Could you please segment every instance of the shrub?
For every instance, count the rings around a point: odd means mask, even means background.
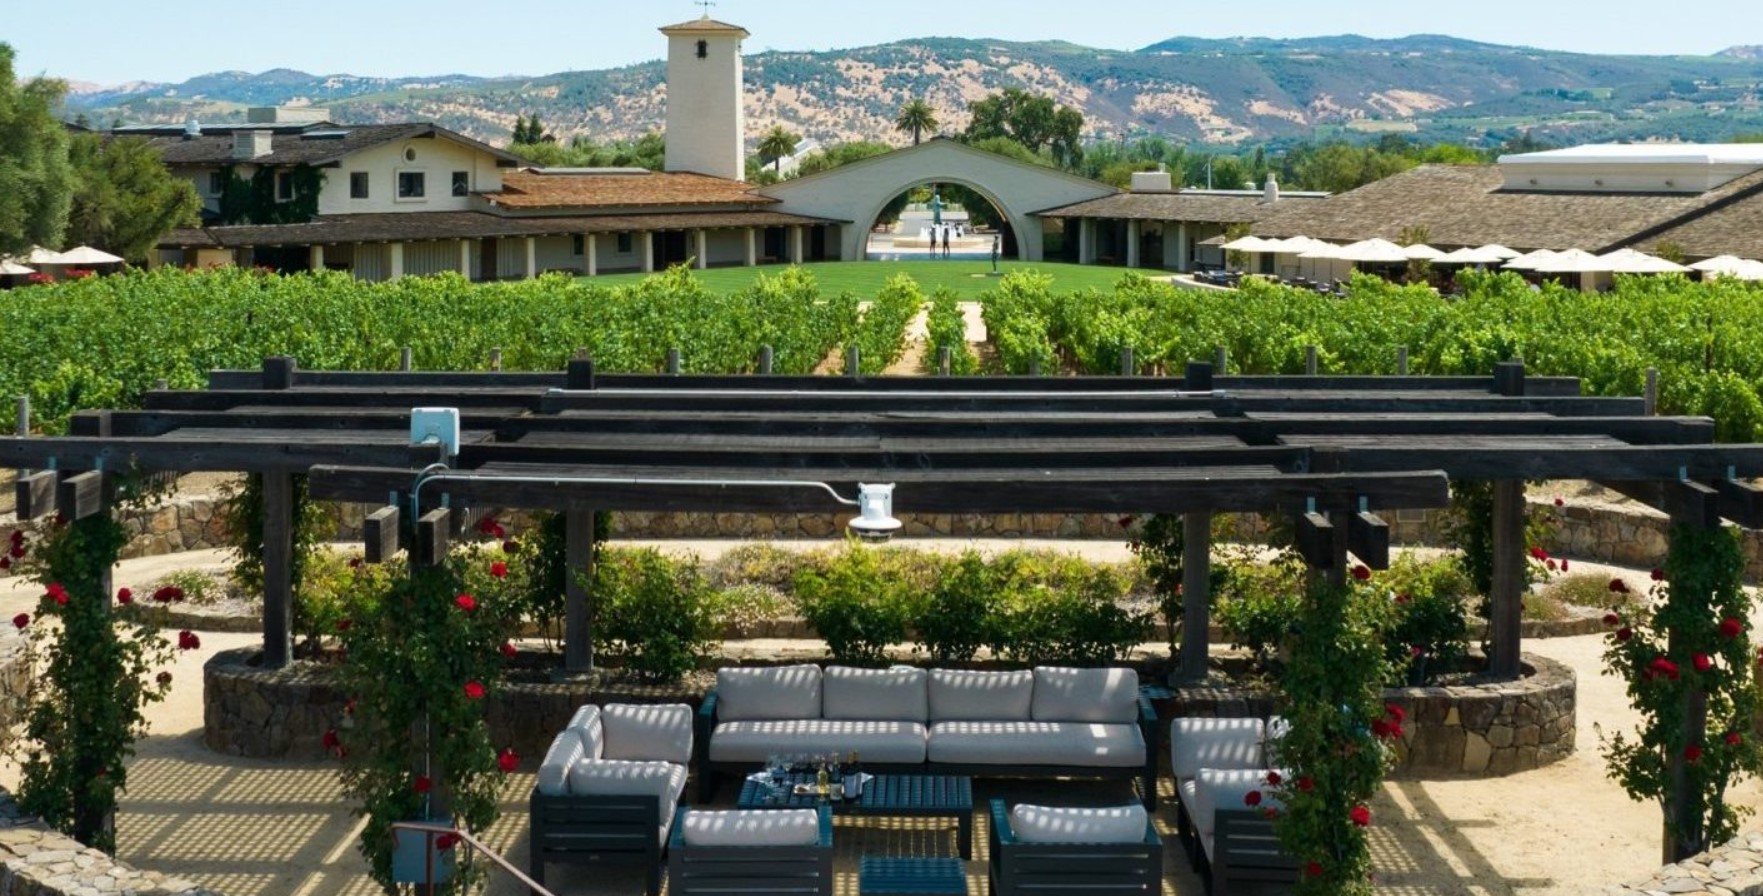
[[[905,641],[913,612],[901,579],[886,574],[875,550],[849,539],[843,549],[823,562],[799,571],[794,580],[796,602],[809,624],[827,643],[835,660],[843,662],[880,663],[885,657],[885,647]]]
[[[347,626],[345,620],[370,617],[377,613],[379,601],[392,590],[395,564],[368,564],[332,551],[321,551],[310,558],[300,584],[295,593],[297,625],[293,635],[302,641],[302,652],[309,656],[317,653],[324,636],[340,634]]]
[[[1270,564],[1262,564],[1250,561],[1231,562],[1227,566],[1229,574],[1216,606],[1216,617],[1221,628],[1233,647],[1250,650],[1261,669],[1270,669],[1284,640],[1293,629],[1303,605],[1303,566],[1287,552]]]
[[[707,565],[705,572],[713,587],[727,587],[746,584],[766,585],[783,590],[791,586],[798,572],[813,562],[815,554],[783,548],[768,542],[745,543],[727,551]]]
[[[695,560],[672,560],[653,548],[606,550],[595,567],[593,589],[596,599],[597,615],[594,638],[597,648],[648,680],[675,681],[696,668],[700,658],[708,655],[715,646],[719,622],[715,593],[708,587]]]
[[[151,586],[150,590],[157,590],[164,587],[175,587],[182,592],[186,601],[193,605],[212,605],[226,596],[224,585],[211,574],[201,570],[187,569],[173,572],[162,577]]]
[[[775,588],[764,584],[749,583],[718,589],[714,598],[722,626],[733,633],[735,637],[750,637],[758,628],[759,623],[787,615],[794,610],[793,601]]]
[[[1116,568],[1091,566],[1078,558],[1061,555],[1036,555],[1017,552],[1000,556],[994,561],[998,576],[1007,584],[992,646],[999,656],[1026,663],[1067,662],[1083,665],[1101,665],[1118,659],[1151,635],[1153,613],[1135,613],[1119,605],[1127,590],[1128,578]]]
[[[1391,630],[1385,642],[1386,658],[1396,672],[1391,684],[1431,685],[1439,675],[1456,670],[1468,648],[1468,629],[1464,613],[1472,585],[1460,564],[1449,558],[1423,562],[1410,553],[1404,553],[1374,580],[1380,587],[1387,588],[1394,603]]]
[[[999,610],[1005,592],[1010,586],[1001,572],[975,551],[970,550],[943,568],[942,573],[915,615],[913,626],[920,642],[934,661],[963,661],[972,659],[981,647],[996,640]]]

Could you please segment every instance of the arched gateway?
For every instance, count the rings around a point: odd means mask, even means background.
[[[780,201],[777,212],[846,222],[838,230],[838,257],[847,261],[864,259],[868,232],[885,205],[903,192],[930,183],[956,183],[973,189],[994,205],[1016,233],[1022,261],[1042,260],[1042,221],[1034,213],[1117,193],[1112,187],[1048,168],[1015,160],[939,137],[924,143],[809,176],[759,188],[756,192]]]

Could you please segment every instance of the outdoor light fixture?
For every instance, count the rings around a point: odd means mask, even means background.
[[[892,503],[894,484],[868,484],[860,483],[857,503],[860,515],[848,521],[847,525],[861,537],[867,540],[885,540],[903,525],[892,514]]]

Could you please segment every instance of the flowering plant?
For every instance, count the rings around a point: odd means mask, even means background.
[[[1751,600],[1742,586],[1743,561],[1735,533],[1729,530],[1679,525],[1672,528],[1666,565],[1653,573],[1652,599],[1637,610],[1620,604],[1603,618],[1611,633],[1604,654],[1606,668],[1627,681],[1627,694],[1643,720],[1636,735],[1599,733],[1609,773],[1633,799],[1654,799],[1660,803],[1676,861],[1733,837],[1751,808],[1727,802],[1727,790],[1736,780],[1763,767],[1763,754],[1751,733],[1761,703],[1757,678],[1759,658],[1747,633]],[[1620,578],[1611,580],[1612,594],[1626,594],[1628,587]]]

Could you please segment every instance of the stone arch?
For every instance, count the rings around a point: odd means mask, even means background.
[[[891,192],[884,192],[873,198],[866,213],[861,211],[854,220],[853,229],[863,233],[867,242],[867,233],[874,226],[881,211],[891,200],[903,193],[931,184],[955,184],[974,191],[987,201],[1009,224],[1020,247],[1025,244],[1022,238],[1024,227],[1028,226],[1029,216],[1027,210],[1014,210],[991,190],[982,184],[959,177],[934,175],[918,178]],[[866,256],[866,252],[851,260],[861,260]]]

